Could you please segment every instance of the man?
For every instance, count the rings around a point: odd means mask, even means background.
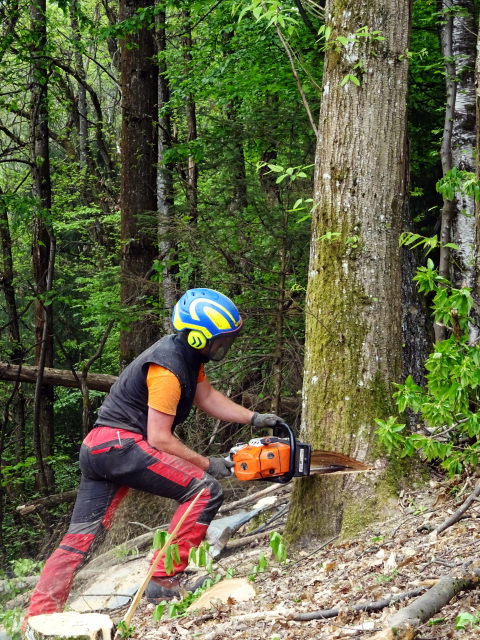
[[[211,386],[204,373],[204,363],[224,357],[242,327],[242,319],[233,302],[222,294],[211,289],[199,288],[187,291],[174,307],[172,322],[178,334],[165,336],[137,357],[120,375],[100,409],[95,425],[83,442],[80,453],[81,481],[69,528],[57,549],[47,561],[31,599],[27,617],[61,611],[67,599],[75,573],[85,559],[96,537],[110,526],[115,512],[130,487],[177,500],[179,506],[169,526],[171,531],[200,490],[206,490],[179,530],[176,541],[179,548],[180,562],[174,566],[174,575],[167,575],[161,560],[146,590],[147,599],[153,603],[178,596],[190,548],[200,544],[211,521],[221,506],[223,495],[218,479],[230,476],[232,464],[221,457],[206,457],[190,449],[174,435],[173,428],[186,419],[193,404],[217,419],[262,427],[274,425],[279,418],[272,414],[259,414],[237,404]]]

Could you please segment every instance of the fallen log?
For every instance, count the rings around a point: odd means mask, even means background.
[[[477,588],[480,584],[480,568],[469,571],[464,567],[465,575],[459,575],[451,574],[443,577],[424,594],[415,600],[406,607],[396,612],[388,622],[388,627],[374,636],[372,640],[412,640],[415,636],[415,631],[417,627],[426,622],[435,614],[439,612],[456,595],[460,592]]]
[[[77,490],[72,490],[70,491],[52,495],[37,499],[27,504],[17,506],[16,511],[22,516],[27,515],[39,509],[69,502],[73,502],[76,498]]]
[[[436,528],[436,532],[440,533],[444,531],[449,527],[460,520],[463,515],[473,503],[477,501],[480,494],[480,482],[477,482],[473,492],[471,494],[453,514],[443,523]]]
[[[28,383],[35,383],[38,376],[38,367],[25,365],[19,366],[4,362],[0,362],[0,380],[27,382]],[[70,370],[63,370],[45,367],[43,371],[43,384],[76,388],[81,388],[79,382],[82,376],[81,372],[77,372],[77,378]],[[89,389],[108,392],[113,384],[116,380],[118,376],[96,373],[89,373],[86,378],[86,384]]]

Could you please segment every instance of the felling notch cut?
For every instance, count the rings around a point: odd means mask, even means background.
[[[230,450],[229,459],[234,462],[233,473],[241,481],[262,480],[281,483],[289,482],[293,477],[301,477],[311,475],[367,472],[375,469],[342,453],[320,450],[312,450],[310,445],[297,441],[291,428],[284,422],[275,424],[272,435],[255,438],[246,443],[238,444]]]

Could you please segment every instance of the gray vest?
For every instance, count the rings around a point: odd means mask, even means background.
[[[148,397],[148,390],[146,381],[149,365],[153,363],[162,366],[176,375],[180,383],[181,395],[173,425],[177,425],[186,419],[192,406],[196,390],[198,374],[201,364],[204,360],[203,356],[192,348],[178,335],[170,335],[164,337],[143,352],[124,369],[110,391],[99,410],[97,419],[94,426],[102,425],[121,428],[140,433],[146,438],[147,433]]]

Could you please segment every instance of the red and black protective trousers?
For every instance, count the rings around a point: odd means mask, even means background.
[[[115,512],[129,487],[176,500],[180,505],[174,515],[169,527],[171,531],[200,490],[207,489],[180,528],[176,539],[179,549],[180,563],[175,565],[175,573],[183,571],[187,565],[189,551],[192,546],[198,546],[204,537],[209,524],[222,504],[223,494],[220,484],[212,477],[191,463],[151,447],[141,435],[127,430],[104,426],[97,426],[87,435],[80,452],[81,481],[69,528],[59,546],[47,561],[31,599],[27,617],[61,611],[68,597],[75,572],[81,565],[89,552],[95,539],[110,526]],[[158,577],[167,575],[161,559],[154,575]]]

